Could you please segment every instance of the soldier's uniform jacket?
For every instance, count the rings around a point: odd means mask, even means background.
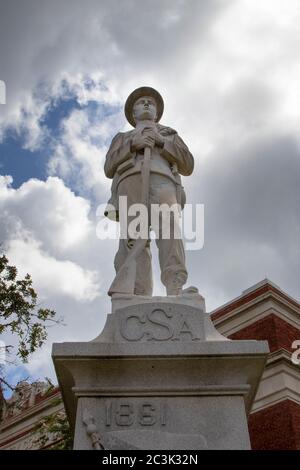
[[[177,202],[183,209],[185,202],[185,194],[181,183],[181,179],[180,175],[187,176],[192,173],[194,166],[194,159],[188,148],[184,142],[172,128],[156,124],[157,131],[165,138],[165,143],[162,149],[156,146],[151,150],[151,157],[150,172],[162,175],[171,179],[176,184],[176,192]],[[111,191],[112,192],[105,215],[114,220],[118,220],[118,185],[124,179],[134,174],[141,173],[144,151],[136,152],[131,152],[131,141],[135,133],[140,132],[140,130],[135,129],[124,133],[118,133],[113,139],[107,154],[104,169],[106,176],[113,179]]]

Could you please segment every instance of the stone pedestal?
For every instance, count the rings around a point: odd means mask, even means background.
[[[66,409],[75,434],[74,449],[163,449],[167,450],[208,449],[250,449],[250,444],[246,417],[252,404],[265,363],[268,351],[267,343],[255,341],[231,341],[218,334],[206,312],[203,297],[195,296],[187,299],[174,297],[146,298],[121,296],[113,300],[113,313],[108,315],[106,324],[101,335],[91,342],[53,344],[53,358]]]

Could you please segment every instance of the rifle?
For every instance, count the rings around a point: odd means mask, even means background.
[[[114,293],[134,295],[134,289],[136,277],[136,268],[137,264],[136,260],[138,256],[146,246],[148,239],[139,238],[135,240],[135,242],[123,264],[117,273],[108,291],[108,295],[113,295]],[[149,203],[150,175],[151,155],[151,148],[145,146],[143,164],[141,173],[142,181],[142,195],[141,202],[147,207],[148,213],[148,235],[149,233],[150,226]]]

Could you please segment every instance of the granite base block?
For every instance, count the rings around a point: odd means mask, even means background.
[[[250,449],[250,444],[247,423],[247,414],[250,410],[264,367],[268,351],[267,343],[259,341],[229,341],[216,331],[208,314],[198,308],[181,303],[161,301],[152,301],[116,309],[114,314],[109,314],[103,332],[94,341],[78,343],[62,343],[53,345],[53,358],[67,413],[74,432],[74,449],[154,449],[176,450],[201,449]]]

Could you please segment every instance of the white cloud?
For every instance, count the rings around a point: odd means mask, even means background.
[[[80,244],[85,244],[90,236],[94,233],[94,226],[89,218],[90,206],[89,202],[83,198],[75,195],[71,190],[64,185],[63,181],[56,177],[49,177],[46,182],[35,179],[30,179],[17,189],[10,188],[8,183],[11,183],[11,177],[7,176],[0,179],[0,206],[5,218],[15,221],[15,224],[20,223],[24,229],[40,240],[44,249],[50,250],[54,253],[65,254],[77,249]]]
[[[300,10],[299,1],[266,0],[262,2],[250,0],[189,2],[189,9],[183,1],[159,1],[159,7],[152,2],[87,1],[84,6],[79,0],[72,0],[72,9],[68,0],[43,4],[33,0],[18,4],[19,14],[14,15],[14,0],[6,8],[0,35],[4,78],[10,91],[1,122],[27,130],[25,146],[32,148],[43,144],[48,131],[39,121],[54,100],[72,93],[82,105],[92,99],[111,105],[121,105],[130,91],[137,86],[148,83],[158,88],[166,99],[164,122],[177,128],[185,137],[195,154],[212,159],[217,148],[226,142],[242,142],[257,135],[285,129],[298,134],[298,104],[300,67],[294,57],[300,34],[298,24]],[[87,130],[92,118],[84,111],[72,114],[62,127],[64,137],[56,147],[50,166],[51,174],[64,175],[76,170],[81,160],[81,185],[90,187],[99,170],[95,145],[88,145],[89,134],[84,140],[82,132]],[[111,134],[125,125],[125,118],[117,115],[117,122],[102,120],[99,115],[91,126],[98,124],[99,135]],[[21,45],[12,34],[19,29],[28,32]],[[104,156],[105,146],[99,150],[99,161]],[[8,42],[11,56],[7,57]]]
[[[11,239],[8,245],[7,255],[11,263],[17,266],[21,276],[25,276],[28,271],[34,279],[34,284],[42,296],[49,298],[53,295],[66,295],[71,297],[77,301],[91,301],[100,295],[99,272],[84,269],[75,263],[67,260],[61,261],[50,256],[41,249],[41,244],[37,241],[27,237],[24,233],[22,239]]]
[[[58,175],[68,182],[81,194],[92,193],[97,200],[103,202],[103,192],[109,189],[109,182],[105,177],[103,169],[105,156],[107,149],[107,140],[111,134],[113,128],[117,132],[117,124],[121,125],[120,112],[117,112],[107,117],[102,109],[92,111],[88,109],[78,110],[73,110],[69,116],[62,121],[60,135],[53,147],[53,152],[48,164],[48,170],[50,174]]]
[[[178,118],[179,110],[194,109],[194,104],[200,104],[193,113],[193,133],[197,127],[207,130],[205,121],[211,121],[215,114],[224,116],[223,99],[227,98],[239,80],[256,77],[265,81],[278,93],[279,98],[291,105],[297,101],[289,99],[298,90],[299,67],[293,53],[299,40],[298,24],[300,9],[298,1],[267,0],[263,2],[244,0],[228,2],[222,1],[189,1],[189,9],[183,1],[160,1],[158,6],[152,2],[87,1],[83,7],[82,1],[72,0],[72,9],[68,0],[43,4],[38,1],[28,0],[18,5],[19,13],[15,15],[15,1],[11,0],[10,5],[6,5],[1,34],[2,69],[10,92],[4,116],[10,124],[29,125],[34,137],[37,130],[35,121],[43,114],[50,98],[63,96],[67,89],[76,94],[81,103],[91,99],[113,103],[122,103],[131,88],[142,83],[151,82],[162,91],[166,99],[166,117],[186,127],[190,122],[188,111]],[[41,82],[49,84],[43,87],[42,99],[32,98],[32,92]],[[14,35],[17,29],[27,32],[21,44]],[[83,83],[85,77],[93,79],[97,86],[85,87]],[[32,112],[24,121],[20,107]],[[295,105],[286,107],[286,112],[291,113]],[[222,133],[222,128],[214,130]],[[181,101],[186,105],[181,108]]]
[[[35,280],[35,284],[42,295],[48,297],[52,294],[57,295],[61,294],[70,296],[77,300],[93,300],[99,295],[100,285],[99,273],[94,270],[85,269],[72,260],[72,254],[91,241],[94,235],[94,228],[89,216],[90,207],[87,201],[71,192],[59,178],[50,178],[45,182],[33,179],[26,182],[18,190],[10,187],[12,180],[10,176],[0,178],[0,200],[2,231],[7,253],[11,262],[18,266],[19,270],[22,275],[29,271]]]

